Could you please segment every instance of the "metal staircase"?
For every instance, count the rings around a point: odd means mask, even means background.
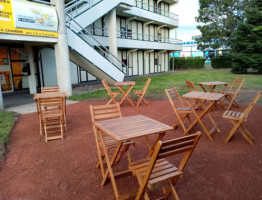
[[[66,5],[66,9],[67,29],[69,50],[70,56],[70,60],[101,80],[104,79],[111,84],[117,81],[123,81],[126,72],[127,66],[124,64],[104,46],[95,39],[85,28],[90,24],[101,17],[121,3],[123,1],[99,0],[93,0],[89,1],[85,0],[75,0]],[[91,14],[95,12],[97,14]]]

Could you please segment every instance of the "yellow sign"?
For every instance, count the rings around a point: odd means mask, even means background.
[[[27,35],[46,37],[58,37],[57,29],[58,23],[57,17],[55,12],[55,8],[54,8],[40,4],[24,1],[12,0],[0,0],[0,33]]]

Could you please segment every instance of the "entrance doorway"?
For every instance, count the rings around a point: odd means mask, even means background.
[[[31,73],[30,72],[30,67],[28,62],[27,64],[26,54],[24,48],[9,48],[10,59],[12,74],[13,83],[13,87],[14,91],[16,91],[29,88],[28,77]]]
[[[12,76],[10,64],[9,54],[8,52],[8,48],[6,48],[0,47],[0,79],[2,92],[9,92],[13,91]]]

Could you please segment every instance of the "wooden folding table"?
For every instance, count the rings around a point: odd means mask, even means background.
[[[209,82],[198,82],[199,86],[203,89],[204,92],[208,92],[207,91],[204,86],[208,86],[210,90],[210,92],[216,93],[215,92],[215,87],[220,85],[223,86],[224,86],[221,91],[218,92],[224,91],[224,90],[229,83],[225,82],[217,81],[211,81]]]
[[[189,100],[188,102],[192,110],[192,111],[196,118],[187,129],[184,134],[188,133],[198,122],[201,125],[205,133],[212,142],[213,140],[213,139],[211,135],[216,129],[218,132],[222,132],[218,128],[215,121],[210,114],[210,111],[214,104],[222,98],[224,97],[224,94],[218,93],[202,92],[192,91],[182,96],[183,98],[188,99],[192,99],[196,100],[202,104],[200,105],[204,108],[202,109],[200,114],[197,114]],[[207,114],[213,126],[210,130],[211,131],[207,130],[207,129],[202,121],[203,117]],[[208,99],[209,104],[207,105],[205,105],[204,101],[207,101]]]
[[[39,93],[35,94],[33,99],[36,101],[37,107],[37,111],[39,119],[40,125],[40,133],[42,136],[41,120],[42,122],[41,115],[41,108],[39,103],[39,99],[50,99],[58,97],[62,97],[64,100],[64,117],[66,114],[66,102],[67,94],[64,92],[50,92],[46,93]]]
[[[67,94],[64,92],[52,92],[48,93],[39,93],[35,94],[33,99],[36,101],[37,105],[37,109],[38,113],[41,111],[38,103],[40,98],[43,98],[47,99],[51,98],[60,97],[64,98],[65,103],[66,102]],[[66,107],[66,104],[65,105]]]
[[[216,91],[215,90],[216,86],[225,86],[218,92],[221,93],[225,90],[225,89],[229,83],[225,82],[217,81],[213,81],[209,82],[198,82],[198,83],[203,90],[204,92],[208,92],[207,91],[204,86],[208,86],[210,90],[210,92],[211,92],[215,93]],[[223,101],[224,100],[219,100],[219,101],[223,108],[224,107],[226,110],[226,107]]]
[[[158,134],[156,141],[152,144],[149,150],[148,157],[153,152],[157,142],[163,138],[166,132],[166,131],[173,130],[173,127],[167,125],[155,120],[145,116],[141,115],[135,115],[131,116],[106,120],[94,122],[94,125],[98,128],[99,132],[102,142],[102,146],[104,150],[107,167],[106,175],[102,183],[102,186],[108,178],[110,178],[113,188],[116,199],[124,199],[129,195],[124,195],[120,196],[118,192],[115,180],[115,176],[124,173],[114,173],[112,167],[113,164],[117,154],[120,148],[116,148],[116,149],[111,159],[110,160],[106,148],[104,139],[103,134],[110,136],[120,143],[123,141],[132,140],[136,138],[143,137],[155,134]]]
[[[135,106],[135,105],[132,100],[128,95],[129,93],[132,89],[136,83],[135,81],[127,81],[123,82],[116,82],[115,84],[119,89],[122,93],[123,95],[119,103],[121,105],[122,103],[125,99],[126,97],[127,99],[134,108]],[[129,86],[127,90],[125,91],[122,86]]]

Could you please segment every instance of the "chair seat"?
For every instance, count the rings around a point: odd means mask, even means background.
[[[189,107],[177,107],[176,109],[179,111],[191,111],[191,108]]]
[[[63,115],[63,114],[62,110],[49,110],[47,111],[42,111],[42,118],[44,119],[56,117],[62,117]]]
[[[113,148],[117,146],[118,144],[119,143],[112,138],[113,137],[105,136],[104,139],[106,148],[108,149],[109,148]],[[98,139],[98,140],[101,146],[101,138]]]
[[[143,94],[143,91],[141,90],[137,90],[133,92],[135,93],[134,94],[140,95],[138,94]]]
[[[228,91],[224,91],[223,94],[228,95],[234,95],[235,93],[236,92]]]
[[[156,163],[148,181],[147,187],[150,189],[152,189],[157,183],[165,181],[169,179],[171,179],[177,176],[179,176],[184,173],[183,172],[178,170],[177,168],[166,160],[164,159],[158,159],[156,162]],[[150,158],[148,158],[132,163],[129,167],[130,171],[142,182],[143,179],[146,174],[148,167],[150,163]]]
[[[245,113],[239,112],[237,112],[228,110],[224,112],[222,117],[225,118],[229,119],[238,120],[242,118],[244,114]],[[247,120],[247,117],[246,118]]]

